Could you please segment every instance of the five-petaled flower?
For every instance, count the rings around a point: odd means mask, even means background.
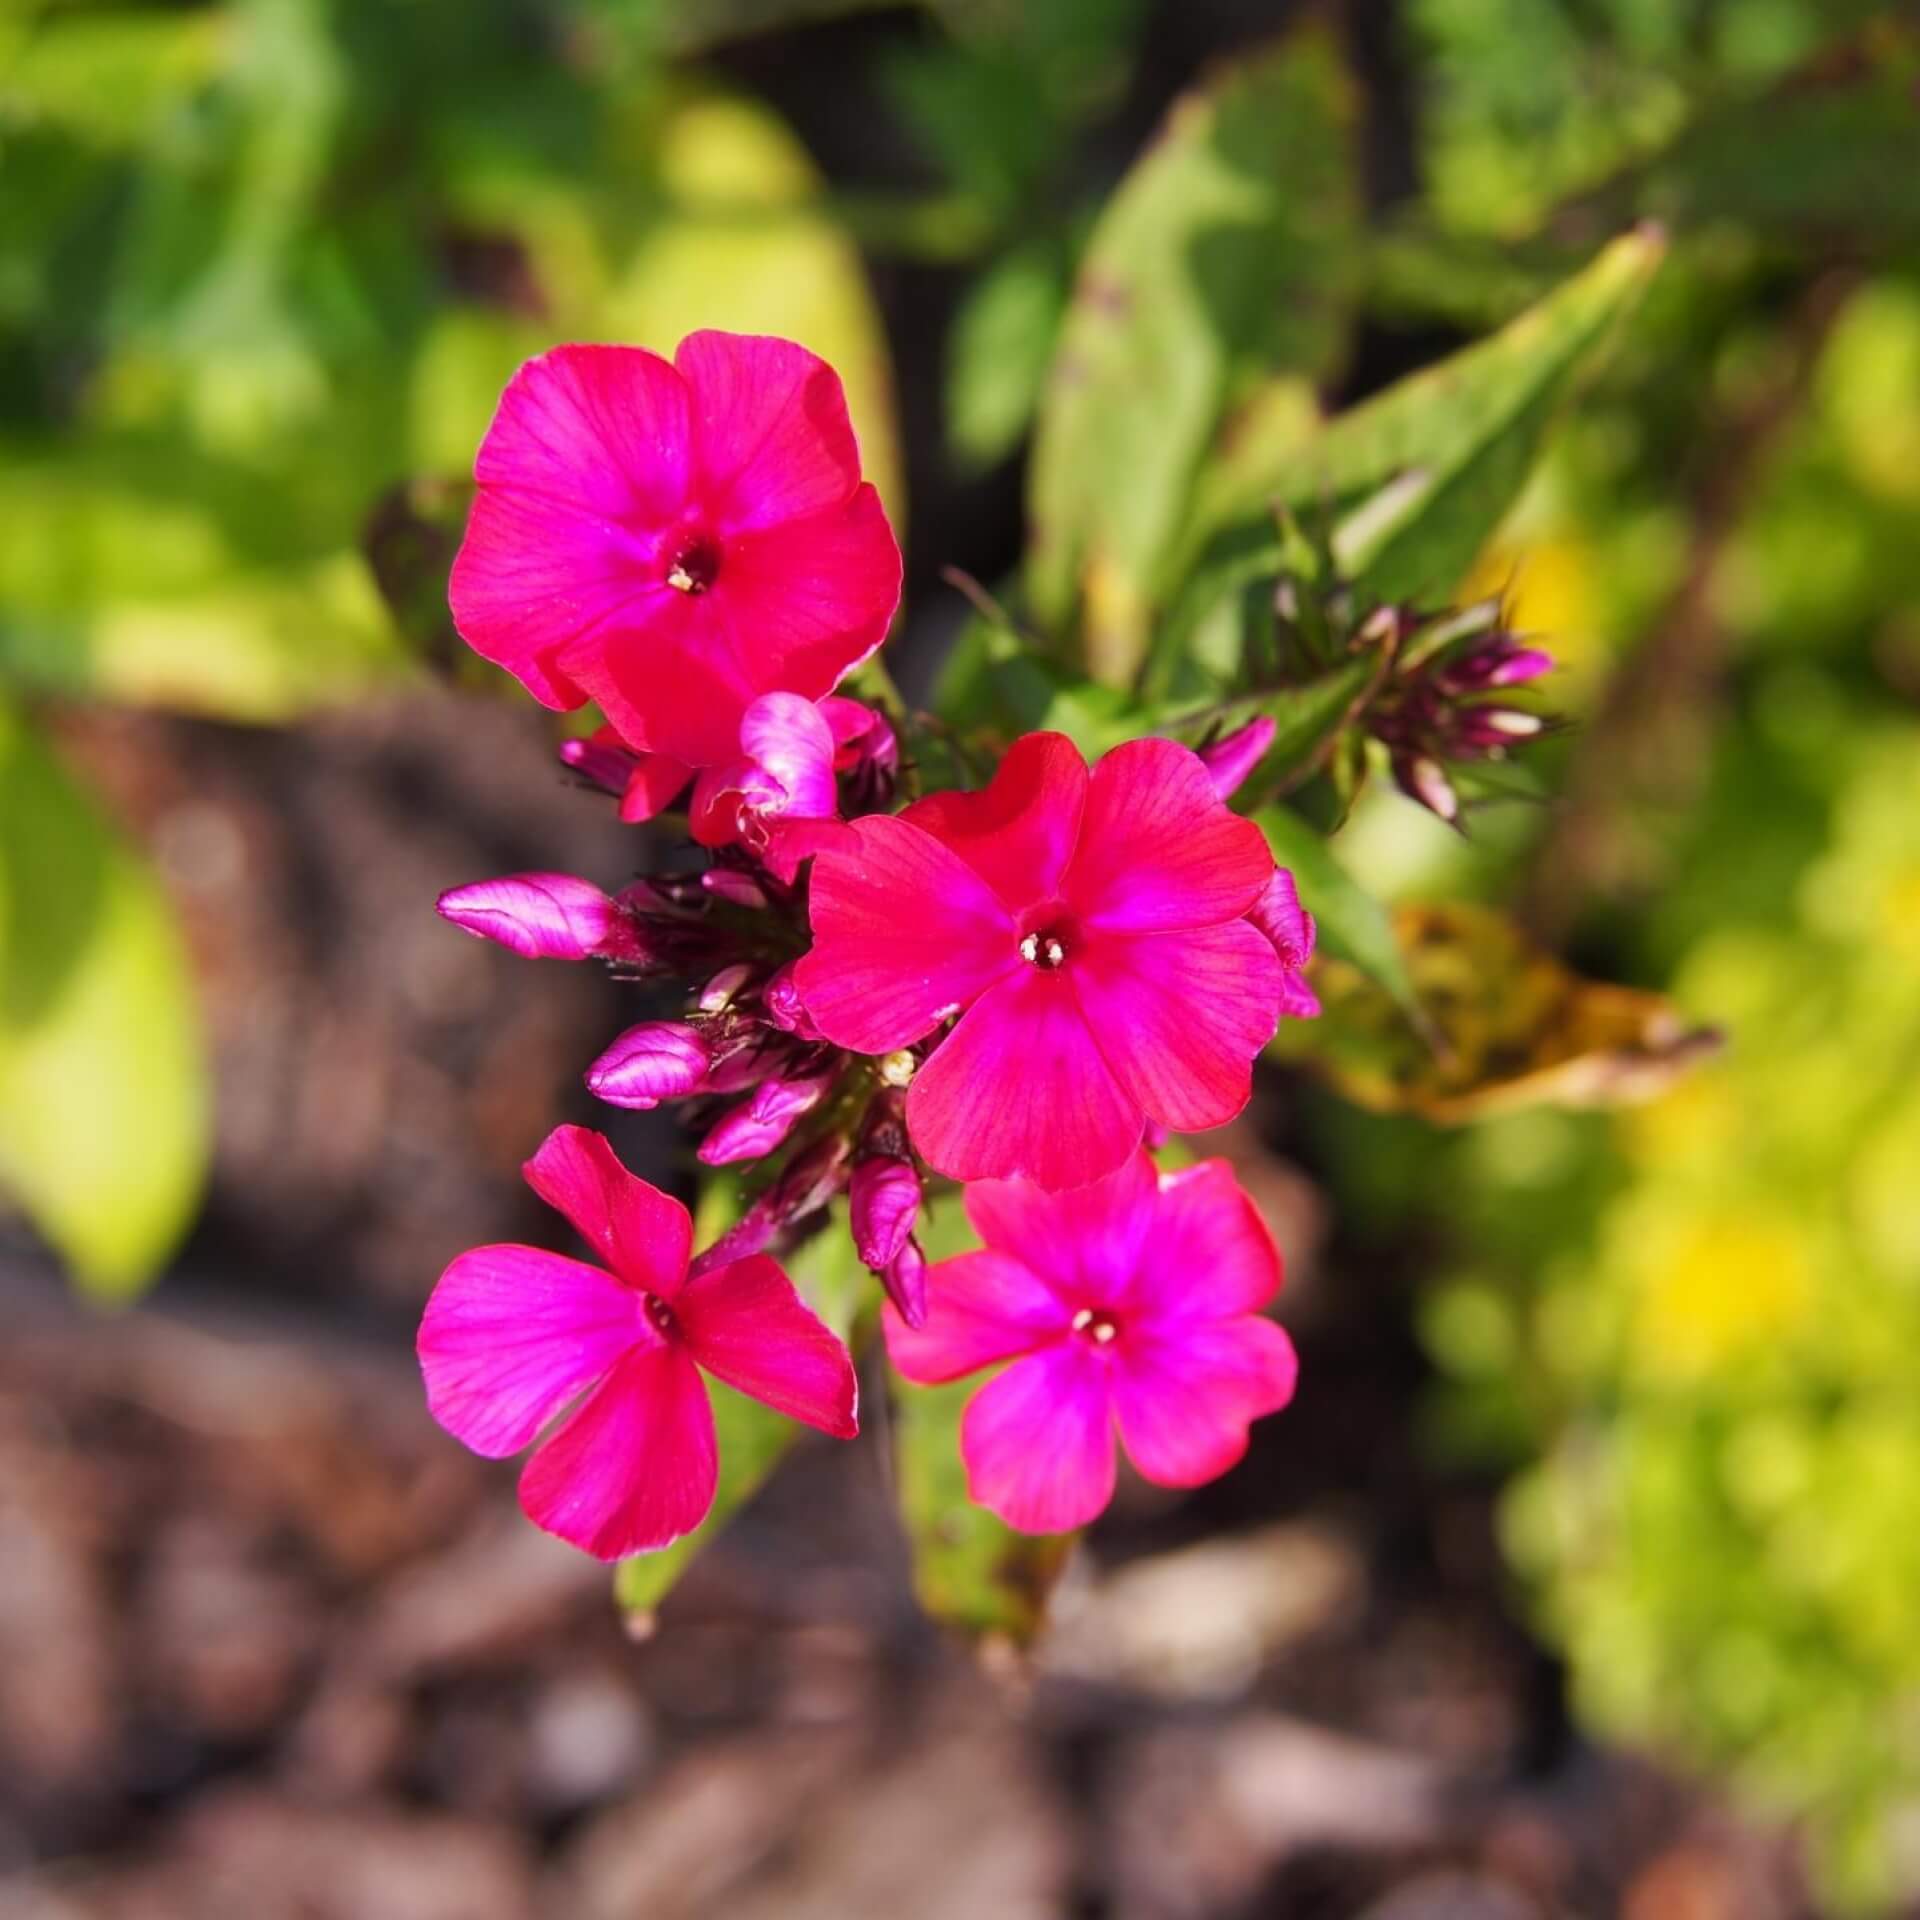
[[[450,584],[455,625],[474,650],[509,671],[549,708],[572,709],[593,698],[628,746],[698,767],[737,755],[741,714],[756,696],[779,689],[817,700],[882,642],[898,602],[902,560],[875,488],[862,478],[839,376],[816,356],[788,340],[705,331],[684,338],[671,361],[636,347],[562,345],[524,365],[509,384],[475,462],[478,493]]]
[[[935,1169],[961,1180],[1025,1174],[1050,1189],[1081,1185],[1114,1170],[1139,1145],[1148,1120],[1185,1132],[1231,1120],[1249,1099],[1251,1061],[1276,1030],[1282,997],[1281,958],[1247,916],[1270,881],[1274,864],[1260,829],[1228,811],[1198,756],[1171,741],[1144,738],[1115,747],[1092,772],[1065,736],[1040,732],[1017,741],[985,791],[935,793],[894,816],[867,816],[851,823],[852,845],[823,849],[813,863],[810,905],[815,942],[795,976],[817,1028],[835,1044],[875,1056],[920,1043],[955,1012],[961,1017],[914,1076],[906,1113],[913,1142]]]
[[[717,1480],[716,1435],[702,1369],[781,1412],[843,1439],[857,1432],[857,1384],[848,1350],[806,1306],[776,1262],[758,1254],[690,1274],[691,1220],[683,1205],[627,1172],[599,1134],[568,1125],[551,1134],[524,1170],[533,1190],[569,1219],[605,1265],[594,1265],[522,1245],[492,1245],[463,1253],[447,1268],[429,1301],[418,1338],[429,1408],[441,1425],[480,1455],[500,1459],[525,1449],[572,1400],[580,1404],[531,1457],[519,1482],[522,1507],[538,1526],[607,1561],[664,1546],[698,1526],[712,1504]]]
[[[1293,1395],[1297,1363],[1287,1335],[1259,1312],[1281,1285],[1281,1265],[1274,1244],[1224,1160],[1161,1176],[1140,1152],[1104,1181],[1052,1195],[1025,1181],[983,1182],[966,1189],[965,1210],[986,1246],[936,1265],[928,1275],[927,1318],[916,1331],[890,1306],[883,1311],[891,1361],[910,1380],[931,1384],[954,1380],[1000,1362],[1013,1361],[971,1399],[962,1421],[961,1444],[971,1497],[1019,1530],[1046,1534],[1081,1527],[1105,1509],[1116,1481],[1115,1428],[1137,1470],[1157,1484],[1187,1488],[1215,1478],[1245,1455],[1251,1420],[1281,1409]]]

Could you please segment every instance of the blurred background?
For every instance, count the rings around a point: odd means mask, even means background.
[[[1312,10],[1249,0],[155,0],[10,0],[0,15],[0,1189],[0,1913],[7,1920],[457,1920],[709,1916],[1758,1920],[1920,1910],[1920,164],[1920,17],[1852,0],[1373,0]],[[1662,220],[1674,244],[1648,298],[1462,592],[1503,589],[1563,663],[1539,779],[1456,834],[1390,791],[1369,793],[1339,843],[1352,874],[1384,898],[1496,907],[1582,974],[1662,993],[1729,1044],[1630,1109],[1568,1112],[1513,992],[1482,992],[1501,1091],[1445,1097],[1343,1045],[1336,1003],[1224,1140],[1286,1247],[1303,1390],[1230,1478],[1186,1497],[1129,1483],[1068,1574],[1037,1648],[962,1647],[920,1613],[890,1502],[884,1422],[847,1450],[805,1444],[648,1621],[622,1621],[601,1570],[518,1520],[509,1469],[478,1464],[427,1422],[410,1351],[420,1304],[451,1254],[479,1240],[551,1236],[516,1168],[559,1119],[605,1125],[633,1164],[692,1190],[672,1124],[591,1107],[576,1075],[623,1018],[619,988],[579,969],[533,969],[436,921],[437,890],[515,868],[626,875],[645,854],[555,767],[553,720],[459,654],[443,606],[472,452],[512,366],[562,338],[671,344],[696,324],[796,334],[838,364],[910,561],[895,675],[923,698],[967,610],[940,568],[1006,579],[1023,544],[1022,454],[1081,250],[1101,205],[1182,91],[1282,32],[1321,33],[1339,122],[1324,192],[1352,209],[1322,401],[1341,405],[1503,323],[1636,219]],[[1469,977],[1513,979],[1483,932]]]

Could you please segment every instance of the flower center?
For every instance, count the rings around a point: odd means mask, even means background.
[[[678,591],[691,595],[704,593],[715,584],[721,569],[721,551],[717,541],[705,533],[697,533],[686,538],[674,549],[665,584]]]
[[[1105,1309],[1082,1308],[1075,1315],[1071,1323],[1071,1330],[1081,1338],[1097,1346],[1109,1346],[1119,1335],[1119,1326],[1115,1317]]]
[[[667,1339],[677,1338],[678,1328],[677,1319],[670,1305],[658,1296],[645,1291],[642,1295],[643,1309],[649,1322]]]
[[[1043,971],[1057,970],[1065,963],[1068,951],[1063,928],[1044,928],[1026,933],[1019,942],[1018,950],[1023,960]]]

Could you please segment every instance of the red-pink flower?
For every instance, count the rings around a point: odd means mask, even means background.
[[[1111,1172],[1138,1146],[1148,1119],[1185,1132],[1229,1121],[1249,1098],[1251,1061],[1276,1030],[1281,996],[1280,962],[1270,942],[1245,919],[1274,870],[1263,835],[1220,802],[1206,768],[1190,750],[1164,739],[1133,740],[1111,751],[1092,772],[1064,735],[1031,734],[1016,742],[985,792],[933,794],[899,814],[852,821],[853,844],[816,857],[809,894],[815,947],[798,965],[796,983],[815,1023],[832,1043],[876,1055],[919,1043],[953,1013],[961,1017],[913,1078],[906,1116],[915,1145],[936,1169],[960,1180],[1025,1174],[1051,1189],[1079,1185]]]
[[[818,704],[790,692],[760,695],[746,710],[740,722],[737,759],[701,772],[694,784],[689,820],[694,841],[711,848],[742,844],[781,881],[790,885],[804,859],[850,836],[839,820],[835,768],[838,745],[825,705],[865,712],[849,700]]]
[[[603,1136],[571,1125],[554,1131],[524,1169],[530,1186],[571,1221],[604,1265],[592,1265],[530,1247],[494,1244],[462,1254],[447,1268],[428,1302],[417,1342],[430,1411],[447,1430],[485,1458],[503,1458],[526,1448],[569,1402],[580,1404],[531,1457],[519,1482],[522,1507],[537,1525],[608,1561],[663,1546],[697,1527],[712,1503],[718,1474],[715,1426],[701,1368],[779,1411],[843,1439],[857,1432],[855,1375],[846,1347],[807,1309],[776,1262],[758,1254],[690,1276],[691,1220],[684,1206],[626,1171]]]
[[[477,652],[513,673],[542,704],[568,710],[592,698],[630,747],[705,766],[736,754],[740,714],[757,695],[780,688],[817,699],[882,642],[899,598],[901,558],[875,489],[863,481],[839,377],[816,356],[788,340],[705,331],[687,336],[671,362],[639,348],[563,345],[525,364],[510,382],[475,463],[479,490],[450,584],[455,625]]]
[[[1159,1177],[1143,1152],[1098,1184],[1052,1195],[1026,1182],[983,1182],[967,1188],[964,1205],[985,1249],[939,1263],[928,1275],[926,1319],[916,1331],[890,1306],[883,1315],[890,1359],[907,1379],[930,1384],[950,1381],[1003,1361],[1013,1362],[969,1401],[960,1442],[972,1498],[1021,1531],[1047,1533],[1082,1527],[1105,1509],[1115,1484],[1115,1429],[1136,1469],[1155,1484],[1188,1488],[1213,1479],[1243,1458],[1251,1420],[1286,1406],[1294,1389],[1297,1361],[1285,1332],[1259,1312],[1281,1285],[1280,1256],[1224,1160]]]

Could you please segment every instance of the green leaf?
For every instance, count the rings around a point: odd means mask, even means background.
[[[1314,917],[1321,939],[1329,950],[1357,967],[1390,995],[1395,1004],[1424,1029],[1426,1019],[1416,996],[1386,908],[1355,881],[1336,857],[1329,842],[1298,814],[1286,807],[1271,807],[1254,816],[1266,835],[1276,863],[1292,872],[1303,904]]]
[[[1323,762],[1337,738],[1366,703],[1387,664],[1383,653],[1377,650],[1352,659],[1311,680],[1293,686],[1248,696],[1231,704],[1222,714],[1222,731],[1229,731],[1263,714],[1276,722],[1275,738],[1245,784],[1245,791],[1259,799],[1290,787]]]
[[[1000,1635],[1022,1644],[1034,1638],[1043,1622],[1051,1592],[1078,1535],[1036,1536],[1020,1534],[969,1499],[958,1431],[966,1403],[983,1383],[975,1378],[935,1387],[914,1386],[893,1376],[894,1385],[894,1441],[899,1501],[912,1552],[915,1589],[922,1605],[935,1620],[973,1636]],[[924,1214],[919,1236],[930,1261],[942,1260],[977,1246],[957,1192],[949,1192]]]
[[[1083,660],[1098,680],[1121,684],[1137,667],[1170,546],[1184,522],[1199,472],[1223,415],[1275,374],[1324,374],[1345,342],[1356,255],[1357,205],[1352,88],[1330,39],[1308,30],[1277,47],[1229,66],[1211,83],[1184,97],[1108,205],[1088,245],[1040,411],[1030,479],[1030,516],[1035,532],[1026,583],[1035,616],[1062,637],[1079,625]]]
[[[949,435],[961,464],[977,472],[1014,451],[1033,415],[1066,300],[1059,269],[1047,248],[1025,248],[1008,255],[983,274],[966,295],[954,319],[947,351],[946,404]]]
[[[1521,489],[1556,410],[1626,314],[1638,303],[1665,250],[1661,235],[1645,230],[1614,241],[1590,266],[1495,335],[1405,380],[1335,420],[1274,477],[1274,498],[1305,511],[1322,504],[1344,515],[1379,497],[1396,511],[1372,515],[1364,540],[1350,538],[1341,556],[1346,569],[1380,600],[1446,595],[1465,575]]]
[[[768,1478],[805,1430],[795,1421],[717,1381],[709,1379],[720,1463],[714,1503],[699,1528],[666,1548],[620,1562],[613,1579],[616,1604],[628,1615],[648,1616],[660,1605],[692,1560]],[[824,1228],[784,1263],[802,1298],[837,1334],[846,1339],[861,1302],[870,1295],[872,1282],[855,1256],[843,1212],[836,1210]],[[733,1181],[717,1178],[706,1187],[696,1221],[695,1246],[708,1246],[740,1213],[740,1190]]]
[[[123,1299],[147,1283],[176,1245],[197,1209],[209,1155],[209,1090],[187,957],[169,903],[143,859],[120,839],[17,713],[0,706],[0,1184],[61,1254],[79,1284],[102,1298]]]

